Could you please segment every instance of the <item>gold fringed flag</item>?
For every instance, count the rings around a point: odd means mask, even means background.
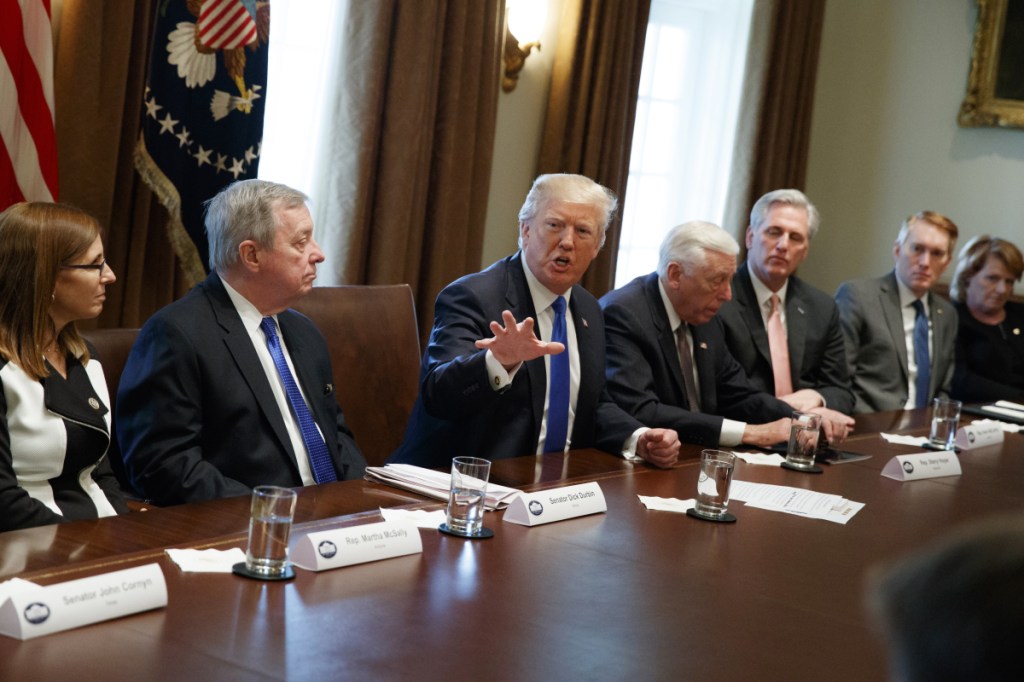
[[[135,167],[169,212],[169,238],[187,276],[195,282],[205,277],[209,253],[202,219],[204,202],[233,181],[256,177],[262,141],[268,57],[269,1],[245,0],[162,0],[159,5],[145,94],[142,130],[135,154]]]

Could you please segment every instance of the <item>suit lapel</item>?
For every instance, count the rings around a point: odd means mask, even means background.
[[[252,341],[219,278],[215,275],[211,275],[206,282],[205,292],[210,300],[215,317],[223,332],[223,341],[234,361],[242,378],[253,394],[259,408],[266,418],[284,451],[291,454],[293,462],[295,457],[281,414],[270,387],[266,373],[256,354]]]
[[[312,362],[314,356],[313,351],[303,344],[303,340],[295,331],[296,313],[290,309],[278,315],[278,320],[284,342],[288,349],[296,377],[295,377],[305,396],[308,404],[330,450],[334,451],[333,442],[336,431],[332,430],[334,416],[323,413],[321,397],[332,391],[333,387],[329,384],[320,383]]]
[[[709,340],[705,332],[708,324],[714,324],[710,322],[705,324],[692,327],[694,364],[700,385],[699,389],[701,402],[700,411],[711,414],[717,413],[717,401],[715,367],[714,349],[709,347]]]
[[[794,278],[790,278],[787,292],[786,311],[786,321],[787,343],[789,354],[791,379],[794,389],[799,388],[799,378],[802,374],[802,362],[806,340],[807,326],[806,302],[802,299],[799,285]]]
[[[653,274],[646,280],[644,289],[651,316],[655,325],[659,347],[666,365],[669,369],[670,377],[678,399],[685,401],[687,397],[683,380],[676,335],[670,324],[660,292],[657,275]]]
[[[750,277],[749,267],[744,263],[738,271],[735,280],[735,288],[736,300],[740,307],[740,311],[746,322],[756,349],[766,363],[771,367],[771,355],[767,332]]]
[[[537,315],[523,269],[520,252],[508,260],[506,296],[507,309],[514,312],[517,322],[520,322],[527,317],[533,317],[536,323]],[[543,418],[544,403],[547,387],[547,376],[545,360],[542,356],[525,364],[530,383],[529,387],[535,426],[539,429]],[[534,329],[536,336],[540,338],[539,324],[535,324]]]
[[[897,284],[893,272],[884,279],[879,295],[879,305],[884,317],[900,362],[904,382],[909,381],[908,361],[905,334]]]

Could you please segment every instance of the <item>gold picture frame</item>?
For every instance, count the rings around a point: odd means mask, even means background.
[[[1024,0],[977,0],[978,12],[967,92],[959,110],[958,123],[964,127],[1024,127]]]

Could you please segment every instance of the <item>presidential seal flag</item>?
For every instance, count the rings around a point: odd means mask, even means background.
[[[247,0],[162,0],[159,5],[144,97],[142,132],[135,152],[135,167],[169,212],[168,235],[186,275],[196,283],[205,276],[209,252],[202,219],[203,203],[232,181],[256,177],[262,142],[269,31],[269,1]]]

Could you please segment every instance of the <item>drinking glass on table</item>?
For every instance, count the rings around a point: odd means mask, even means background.
[[[491,465],[489,460],[473,457],[454,457],[452,463],[451,478],[446,523],[441,529],[450,534],[468,537],[480,537],[493,533],[482,527],[485,508],[486,489]]]
[[[961,411],[962,403],[959,401],[941,397],[936,397],[933,402],[933,412],[929,440],[932,446],[944,450],[953,450],[955,438]]]
[[[707,449],[702,451],[698,481],[696,503],[693,509],[688,511],[688,515],[712,521],[735,521],[735,517],[727,513],[731,481],[735,465],[736,456],[732,453],[718,450]]]
[[[815,468],[815,455],[817,451],[821,424],[821,414],[795,411],[793,415],[789,440],[787,448],[786,461],[790,466],[802,469],[810,469]]]
[[[297,499],[296,492],[289,488],[274,486],[259,486],[253,489],[251,501],[251,513],[245,567],[247,574],[251,577],[271,579],[279,579],[293,575],[288,562],[289,537]]]

